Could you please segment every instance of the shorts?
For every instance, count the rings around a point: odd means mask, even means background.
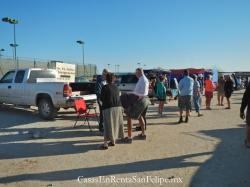
[[[205,97],[209,99],[212,99],[213,97],[213,92],[209,92],[205,91]]]
[[[193,96],[189,95],[186,95],[188,96],[179,96],[178,105],[181,110],[186,109],[186,111],[189,110],[191,110],[192,106],[191,101],[191,97]]]
[[[217,95],[220,96],[224,96],[224,89],[223,91],[219,91],[218,89]]]
[[[145,111],[150,103],[148,98],[144,97],[143,99],[138,100],[131,106],[126,109],[125,112],[127,116],[133,119],[139,119],[139,118],[144,111],[145,113]]]

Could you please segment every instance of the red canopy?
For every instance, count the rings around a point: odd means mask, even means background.
[[[188,70],[190,75],[193,74],[203,74],[205,71],[205,69],[201,68],[203,69],[188,68],[186,69],[173,69],[169,70],[171,71],[171,74],[178,75],[183,75],[184,71],[184,70]]]

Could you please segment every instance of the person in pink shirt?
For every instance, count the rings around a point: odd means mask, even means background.
[[[206,109],[211,110],[211,101],[213,97],[213,93],[215,88],[215,86],[211,79],[212,78],[210,74],[205,82],[205,89],[206,105]]]

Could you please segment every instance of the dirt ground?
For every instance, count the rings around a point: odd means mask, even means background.
[[[202,110],[204,117],[197,117],[193,110],[189,123],[177,124],[178,114],[177,102],[173,100],[166,105],[163,118],[157,115],[157,105],[150,105],[147,115],[148,122],[147,131],[147,140],[136,140],[137,132],[133,132],[134,139],[132,144],[119,144],[106,150],[99,150],[97,146],[102,143],[103,138],[97,135],[96,122],[92,122],[94,131],[90,132],[87,126],[80,125],[72,129],[75,118],[73,110],[61,110],[56,120],[47,122],[41,120],[33,109],[25,110],[4,106],[0,106],[0,186],[120,186],[195,186],[204,187],[217,186],[222,187],[227,186],[250,186],[250,180],[249,176],[250,170],[250,150],[245,148],[243,142],[245,135],[245,122],[239,118],[239,109],[243,91],[236,91],[232,97],[232,110],[227,110],[220,106],[216,106],[216,98],[213,99],[212,111]],[[39,133],[40,138],[33,138],[32,135]]]

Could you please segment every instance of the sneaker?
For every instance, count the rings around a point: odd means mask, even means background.
[[[108,148],[108,144],[102,144],[97,147],[102,150],[107,150]]]
[[[189,119],[187,116],[185,119],[185,123],[188,123]]]
[[[108,144],[108,146],[115,146],[115,143],[111,143],[113,142],[111,140]]]
[[[146,140],[146,135],[144,134],[145,135],[140,134],[139,133],[138,138],[142,140]]]
[[[132,138],[130,137],[126,137],[121,141],[126,144],[131,144],[132,142]]]
[[[203,116],[204,115],[199,113],[198,116],[199,117]]]
[[[178,122],[179,124],[183,122],[183,118],[181,116]]]

